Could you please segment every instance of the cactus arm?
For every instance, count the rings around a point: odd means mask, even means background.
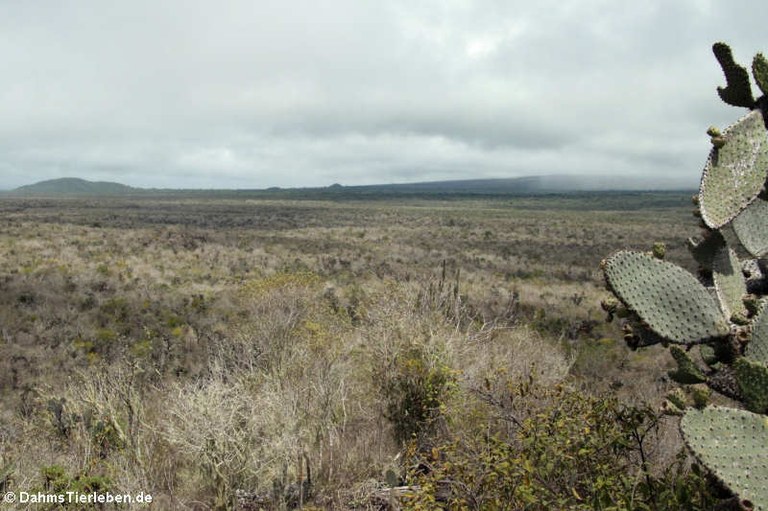
[[[732,53],[731,48],[726,44],[719,42],[714,44],[712,49],[715,56],[720,64],[726,79],[727,87],[718,87],[717,90],[720,97],[723,101],[730,105],[749,108],[754,108],[755,102],[752,93],[748,74],[746,69],[735,62]]]
[[[752,66],[753,76],[759,88],[765,96],[768,92],[768,60],[764,57],[762,53],[757,53],[753,60]]]

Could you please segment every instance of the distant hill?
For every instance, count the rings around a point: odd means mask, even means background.
[[[34,184],[23,186],[7,192],[7,194],[19,196],[90,196],[113,195],[121,195],[138,192],[142,189],[135,188],[115,182],[94,182],[76,178],[61,178],[57,179],[42,181]]]
[[[655,180],[617,176],[566,175],[549,175],[510,178],[453,180],[410,183],[344,186],[338,183],[325,187],[248,189],[231,190],[157,189],[136,188],[113,182],[94,182],[76,178],[64,178],[44,181],[20,187],[1,194],[7,196],[48,196],[118,196],[122,195],[141,196],[201,196],[222,197],[231,196],[240,197],[247,196],[271,198],[363,199],[393,197],[429,197],[488,196],[513,195],[518,196],[613,191],[679,191],[696,189],[696,183],[678,179]]]

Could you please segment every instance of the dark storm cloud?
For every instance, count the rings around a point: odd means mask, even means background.
[[[765,47],[763,24],[768,8],[761,3],[700,1],[621,3],[605,1],[554,2],[465,1],[377,2],[338,0],[331,2],[180,1],[136,2],[5,2],[0,27],[0,59],[5,73],[0,83],[0,187],[12,187],[42,179],[65,176],[115,180],[138,186],[209,187],[254,187],[368,183],[556,173],[616,173],[656,176],[680,173],[694,184],[707,150],[706,127],[726,124],[741,113],[718,102],[714,89],[723,79],[708,47],[716,40],[728,40],[743,63]]]

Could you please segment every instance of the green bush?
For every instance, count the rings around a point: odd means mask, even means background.
[[[547,388],[523,385],[511,389],[503,401],[517,404],[514,410],[506,410],[502,424],[485,424],[471,434],[461,433],[424,453],[414,446],[409,450],[410,482],[416,490],[406,500],[404,508],[414,510],[439,509],[471,509],[494,510],[519,509],[600,509],[609,510],[652,509],[711,509],[713,501],[707,490],[707,481],[695,470],[688,470],[683,452],[666,470],[654,472],[649,465],[649,447],[663,418],[650,407],[624,407],[615,397],[591,397],[563,385]]]
[[[386,416],[393,424],[395,439],[401,443],[416,438],[422,438],[432,433],[437,420],[440,416],[443,403],[455,383],[455,378],[450,368],[438,362],[429,360],[424,348],[416,345],[407,348],[394,359],[388,374],[384,381],[382,390],[386,400]]]

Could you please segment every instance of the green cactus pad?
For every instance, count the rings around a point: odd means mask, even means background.
[[[768,303],[763,303],[760,310],[754,318],[752,324],[751,340],[745,349],[745,356],[751,360],[768,365]]]
[[[743,296],[747,294],[746,284],[739,261],[734,251],[726,247],[722,247],[717,253],[713,261],[713,279],[718,299],[725,317],[729,318],[735,314],[746,315],[747,311],[743,301]]]
[[[755,510],[768,510],[768,421],[765,416],[741,410],[719,407],[709,407],[702,410],[688,410],[681,420],[681,429],[686,442],[697,458],[742,500],[747,500],[753,504]]]
[[[751,360],[745,357],[741,357],[734,363],[735,375],[740,391],[747,409],[754,412],[763,414],[768,413],[768,366],[760,362]]]
[[[724,73],[727,84],[726,88],[718,87],[717,91],[722,100],[730,105],[751,108],[754,106],[755,101],[752,95],[749,77],[746,69],[738,64],[734,61],[731,49],[726,43],[718,42],[713,45],[713,51]]]
[[[753,58],[752,70],[755,80],[763,94],[768,94],[768,60],[760,52]]]
[[[719,228],[730,221],[752,202],[762,190],[768,169],[768,136],[761,113],[755,109],[726,130],[727,143],[721,149],[712,149],[703,172],[699,193],[700,207],[703,220],[711,228]]]
[[[694,384],[706,382],[707,378],[691,359],[684,350],[676,346],[670,346],[670,352],[678,365],[677,369],[668,373],[669,377],[674,381],[681,384]]]
[[[741,244],[755,257],[761,257],[768,253],[768,201],[759,198],[754,201],[746,208],[734,219],[732,224],[735,232]]]
[[[707,406],[710,400],[711,396],[711,389],[705,386],[693,386],[691,389],[691,397],[693,401],[693,405],[695,408],[702,409]]]
[[[637,314],[655,333],[672,342],[690,343],[729,334],[729,327],[716,302],[704,286],[692,275],[676,265],[656,259],[645,253],[626,251],[620,251],[604,261],[603,270],[607,284],[618,298]]]
[[[671,392],[667,394],[666,399],[672,404],[679,410],[683,410],[687,408],[687,397],[685,393],[682,389],[678,387]]]

